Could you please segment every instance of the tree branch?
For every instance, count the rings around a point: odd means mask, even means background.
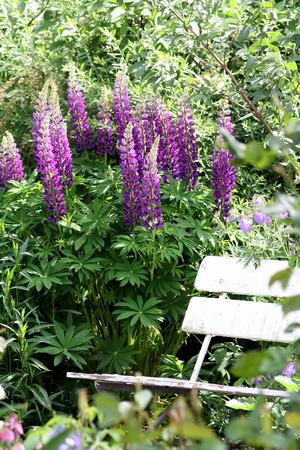
[[[45,5],[35,16],[30,19],[26,25],[27,27],[31,26],[34,21],[46,10],[49,4],[49,0]]]
[[[222,61],[218,55],[214,51],[207,41],[200,41],[205,49],[213,58],[225,72],[228,75],[240,96],[244,99],[250,110],[259,121],[264,127],[269,134],[274,134],[271,128],[259,110],[255,107],[253,103],[248,96],[245,90],[239,86],[239,84],[235,76],[228,67],[226,63]],[[163,1],[162,2],[167,9],[185,25],[184,18],[171,6]],[[195,37],[199,37],[197,33],[189,23],[188,29]]]

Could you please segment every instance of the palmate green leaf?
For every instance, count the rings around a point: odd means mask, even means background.
[[[126,255],[132,252],[134,253],[139,251],[141,246],[142,245],[137,242],[137,236],[136,234],[132,234],[128,236],[126,235],[121,235],[117,237],[117,241],[112,244],[112,248],[115,249],[120,250],[120,254],[122,255]]]
[[[64,342],[68,349],[71,345],[74,346],[73,337],[74,337],[75,329],[74,325],[72,325],[68,327],[65,334],[64,335]]]
[[[158,297],[165,297],[169,298],[172,295],[176,295],[180,294],[184,291],[184,287],[182,283],[177,279],[167,274],[162,273],[156,277],[151,283],[146,291],[147,293],[152,291]]]
[[[91,233],[96,231],[99,236],[105,236],[109,229],[111,223],[116,220],[116,216],[113,207],[104,200],[96,199],[88,208],[85,204],[83,213],[82,213],[78,222],[82,227],[82,232],[83,230],[87,233]]]
[[[114,334],[113,338],[107,338],[100,342],[100,351],[96,354],[98,355],[92,358],[99,361],[97,370],[104,370],[110,373],[122,373],[126,369],[134,365],[134,361],[131,357],[136,353],[133,346],[125,346],[126,339],[126,335],[118,336]]]
[[[178,261],[178,259],[182,257],[183,249],[183,245],[179,240],[177,246],[174,244],[165,242],[163,246],[159,248],[157,253],[158,257],[162,262],[166,259],[169,263],[172,261]]]
[[[72,353],[66,352],[66,354],[67,358],[72,360],[76,366],[80,368],[81,369],[83,369],[83,366],[86,365],[86,362],[83,357],[76,353]]]
[[[149,278],[147,272],[144,268],[140,262],[135,261],[131,262],[127,261],[126,262],[114,264],[114,265],[109,271],[111,279],[115,279],[122,282],[119,284],[123,287],[127,284],[131,284],[132,286],[136,286],[140,287],[141,285],[145,285],[145,281]]]
[[[59,365],[62,361],[64,356],[63,353],[59,353],[59,354],[55,356],[54,361],[54,366],[55,366]]]
[[[162,314],[162,310],[156,307],[160,302],[158,299],[154,298],[149,299],[145,302],[140,295],[135,299],[126,299],[116,304],[117,309],[112,313],[117,315],[117,320],[125,320],[131,318],[130,325],[132,328],[139,322],[144,326],[150,328],[159,328],[159,322],[163,320]]]
[[[87,351],[91,346],[90,342],[93,337],[90,333],[90,329],[84,324],[77,327],[69,322],[68,327],[56,321],[53,323],[55,335],[51,334],[45,331],[42,331],[42,338],[37,339],[34,341],[40,343],[44,341],[47,345],[40,348],[38,351],[52,355],[55,355],[54,361],[54,365],[58,365],[66,358],[72,361],[81,369],[86,362],[79,354],[81,352]]]
[[[77,251],[84,245],[88,238],[88,237],[87,233],[85,233],[81,236],[75,241],[75,246],[74,246],[76,251]]]
[[[163,312],[163,316],[166,317],[171,318],[177,322],[178,320],[182,320],[183,317],[186,311],[189,300],[190,299],[185,296],[184,295],[184,291],[181,295],[177,296],[175,296],[167,295],[163,302],[162,306]]]
[[[61,345],[64,345],[66,341],[65,336],[64,329],[58,322],[54,321],[54,328],[56,336],[58,340]],[[72,328],[71,326],[70,328]]]
[[[61,347],[48,346],[44,346],[46,347],[43,347],[43,351],[41,348],[40,352],[44,351],[46,353],[51,355],[55,355],[61,353]]]

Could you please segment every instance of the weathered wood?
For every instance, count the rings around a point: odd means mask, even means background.
[[[126,376],[110,374],[91,374],[67,372],[67,378],[95,381],[96,391],[102,391],[103,389],[112,390],[128,390],[133,391],[137,387],[141,386],[154,392],[158,392],[167,394],[174,393],[180,393],[188,395],[191,390],[210,392],[227,395],[258,396],[262,395],[269,398],[289,398],[290,394],[286,391],[266,389],[252,388],[214,384],[202,382],[193,382],[185,380],[178,380],[170,378],[162,378],[139,376]]]
[[[182,330],[191,333],[212,335],[225,337],[242,338],[246,339],[287,343],[292,342],[300,337],[300,329],[296,328],[293,332],[288,333],[285,331],[290,323],[300,323],[300,311],[295,311],[284,315],[280,304],[263,302],[259,302],[199,297],[193,297],[190,301],[182,326]]]
[[[269,281],[274,274],[288,268],[288,262],[275,260],[263,260],[256,269],[252,262],[246,266],[239,258],[231,257],[213,256],[209,256],[204,258],[200,266],[195,282],[195,286],[199,291],[216,292],[234,293],[242,295],[249,295],[279,297],[286,297],[300,295],[300,269],[294,269],[293,273],[289,281],[287,288],[283,289],[281,285],[278,281],[269,287]]]

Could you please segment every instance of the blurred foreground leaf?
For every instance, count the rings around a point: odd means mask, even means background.
[[[287,358],[287,352],[285,349],[272,347],[267,350],[262,352],[254,351],[248,353],[240,357],[235,363],[232,369],[233,374],[238,377],[254,377],[259,375],[268,374],[277,374],[281,372],[284,368],[286,364]]]

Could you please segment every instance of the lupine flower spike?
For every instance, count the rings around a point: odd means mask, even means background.
[[[72,173],[72,157],[68,139],[66,125],[62,116],[59,104],[59,100],[56,86],[52,84],[52,89],[49,103],[51,116],[50,119],[50,130],[51,142],[56,163],[63,187],[68,189],[73,184]]]
[[[36,104],[36,107],[33,116],[33,138],[37,171],[43,184],[44,192],[44,199],[49,222],[55,222],[66,213],[66,207],[64,199],[62,184],[57,167],[51,140],[50,125],[51,116],[48,103],[48,83],[46,83],[41,92]]]
[[[236,168],[231,163],[233,157],[227,150],[221,147],[223,139],[221,133],[222,128],[226,130],[229,134],[233,134],[233,128],[231,122],[229,110],[224,110],[219,113],[217,124],[218,132],[215,149],[213,153],[212,162],[213,191],[215,202],[215,210],[220,216],[222,221],[226,221],[230,211],[230,206],[232,191],[234,189],[236,181]]]
[[[188,106],[185,98],[181,102],[178,123],[178,133],[179,155],[180,178],[187,181],[187,185],[188,189],[194,189],[198,180],[197,163],[198,153],[196,141],[195,128],[191,109]]]
[[[157,229],[162,227],[162,214],[160,196],[159,181],[159,177],[157,171],[157,149],[159,141],[159,137],[157,137],[150,152],[146,155],[145,160],[145,167],[143,172],[142,185],[143,194],[142,199],[142,208],[144,219],[144,224],[146,228],[153,229]]]
[[[136,121],[138,125],[138,129],[140,130],[140,136],[141,144],[143,149],[142,153],[144,158],[150,152],[154,143],[155,137],[156,136],[153,121],[151,117],[151,111],[145,102],[142,102],[136,114]]]
[[[91,130],[89,125],[88,120],[83,94],[80,86],[75,76],[75,71],[73,67],[70,72],[68,83],[68,88],[67,92],[68,104],[70,111],[72,126],[71,124],[72,131],[72,135],[75,145],[79,154],[87,150],[91,150],[93,147],[93,139]]]
[[[0,187],[4,188],[7,186],[7,182],[11,180],[22,181],[23,177],[23,166],[21,158],[20,152],[16,145],[13,137],[10,132],[6,132],[2,140],[0,147]]]
[[[115,82],[113,96],[114,108],[115,118],[117,129],[117,136],[119,148],[121,148],[125,130],[129,122],[133,122],[133,119],[130,101],[126,80],[126,79],[123,73],[118,73]]]
[[[158,169],[164,173],[163,180],[166,183],[168,179],[166,175],[171,174],[175,180],[180,179],[179,152],[175,128],[171,118],[171,115],[163,101],[159,99],[154,99],[150,107],[152,120],[154,121],[155,135],[158,135],[160,139],[158,147],[158,156],[157,154]]]
[[[134,139],[137,158],[139,165],[139,173],[142,178],[146,162],[145,160],[147,156],[150,152],[156,135],[152,134],[151,125],[148,112],[145,104],[143,103],[135,113],[134,119],[133,124],[134,122],[133,135]]]
[[[131,123],[129,123],[126,128],[124,134],[120,147],[120,160],[123,194],[123,201],[124,219],[125,225],[129,227],[132,226],[140,225],[142,213],[141,208],[141,190],[139,174],[139,167],[136,155],[133,136],[133,127]]]
[[[104,93],[101,99],[97,116],[99,126],[97,132],[97,145],[96,150],[99,155],[109,154],[113,155],[115,152],[115,141],[113,128],[113,124],[109,102],[106,93]]]

